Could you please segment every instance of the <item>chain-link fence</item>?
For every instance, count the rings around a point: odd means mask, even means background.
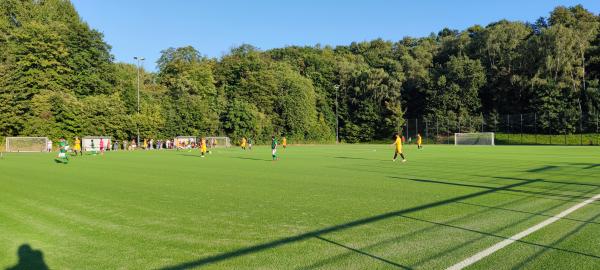
[[[533,113],[532,114],[488,115],[483,115],[475,117],[455,117],[407,119],[402,129],[402,134],[409,143],[414,141],[418,133],[422,135],[424,144],[454,144],[454,133],[481,132],[495,132],[495,145],[600,145],[600,120],[598,116],[554,114],[549,113],[541,115]]]

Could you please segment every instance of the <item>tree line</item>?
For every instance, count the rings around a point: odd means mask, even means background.
[[[5,0],[0,3],[0,136],[46,136],[53,138],[93,135],[110,135],[117,139],[132,139],[140,132],[142,138],[169,138],[180,135],[250,137],[259,142],[267,140],[272,135],[283,135],[297,142],[331,142],[335,140],[337,115],[340,139],[347,142],[364,142],[389,138],[403,128],[405,119],[416,118],[443,123],[460,123],[462,131],[475,130],[481,123],[502,114],[537,113],[542,128],[551,130],[558,119],[597,118],[600,113],[600,17],[581,6],[555,8],[550,14],[531,23],[503,20],[484,26],[475,25],[464,30],[443,29],[436,34],[418,38],[406,37],[398,41],[376,40],[352,43],[346,46],[292,46],[264,51],[250,45],[237,46],[220,58],[208,58],[190,46],[165,49],[157,63],[157,72],[141,71],[141,98],[138,114],[137,93],[137,66],[129,64],[116,63],[102,34],[85,23],[70,2],[65,0]],[[567,126],[573,132],[577,125]]]

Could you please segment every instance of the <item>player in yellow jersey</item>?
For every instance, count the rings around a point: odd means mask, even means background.
[[[77,137],[75,137],[74,145],[73,150],[75,154],[76,157],[77,155],[78,151],[79,153],[82,157],[81,143],[80,139]]]
[[[402,146],[402,142],[401,137],[399,134],[395,136],[395,141],[392,145],[396,146],[395,147],[395,152],[393,160],[395,162],[398,155],[399,154],[402,158],[402,162],[406,162],[405,156],[403,155]]]
[[[205,138],[201,138],[200,144],[201,156],[203,158],[204,158],[207,151],[206,139]]]
[[[240,145],[243,150],[246,150],[246,145],[247,141],[245,137],[242,137],[241,143]]]
[[[285,150],[287,146],[287,141],[286,137],[283,137],[282,140],[282,146]]]
[[[418,149],[422,149],[423,148],[422,143],[422,138],[420,134],[418,132],[417,137],[417,145]]]

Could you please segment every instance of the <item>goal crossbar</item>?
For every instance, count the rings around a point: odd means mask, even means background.
[[[227,147],[231,147],[231,141],[229,137],[206,137],[206,142],[209,148]]]
[[[48,145],[49,139],[46,137],[7,137],[5,143],[5,152],[44,152],[48,151]]]
[[[495,146],[495,134],[492,132],[480,132],[476,133],[454,133],[454,145],[482,145]]]

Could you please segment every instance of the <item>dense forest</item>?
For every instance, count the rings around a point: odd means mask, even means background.
[[[192,47],[166,48],[157,63],[158,70],[154,73],[141,70],[141,102],[138,114],[137,93],[138,66],[115,62],[103,35],[86,24],[68,0],[1,0],[0,5],[0,136],[46,136],[53,138],[89,135],[109,135],[119,139],[133,139],[139,130],[143,138],[168,138],[180,135],[222,135],[237,139],[246,135],[262,142],[272,135],[284,135],[294,141],[331,142],[335,140],[336,109],[339,113],[340,139],[349,143],[385,139],[402,129],[405,119],[414,118],[450,123],[462,119],[462,130],[474,130],[481,122],[502,114],[537,113],[542,128],[552,129],[552,121],[572,118],[574,124],[581,116],[596,120],[600,112],[600,17],[581,6],[555,8],[547,17],[541,17],[534,22],[500,21],[484,26],[475,25],[465,30],[443,29],[436,34],[418,38],[406,37],[398,41],[377,40],[357,42],[344,46],[293,46],[263,51],[249,44],[236,47],[220,58],[208,58]]]

